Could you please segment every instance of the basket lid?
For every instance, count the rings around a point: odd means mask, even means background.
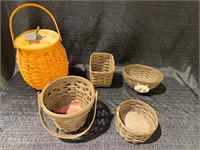
[[[58,41],[59,41],[59,37],[58,33],[52,30],[46,29],[41,29],[38,31],[39,35],[43,38],[38,39],[40,40],[35,40],[32,42],[26,39],[26,36],[29,34],[34,33],[35,30],[31,30],[24,32],[18,36],[15,40],[15,44],[17,48],[24,50],[39,50],[44,49],[52,45]]]

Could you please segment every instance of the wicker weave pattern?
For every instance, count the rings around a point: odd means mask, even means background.
[[[132,88],[134,88],[138,83],[144,85],[149,85],[147,86],[151,89],[153,89],[161,83],[163,79],[164,78],[162,73],[156,69],[153,68],[148,66],[137,64],[132,64],[124,67],[123,72],[123,76],[125,80],[126,83]]]
[[[73,76],[69,76],[67,77],[63,77],[58,79],[54,81],[49,85],[45,87],[41,94],[41,106],[44,111],[54,122],[57,127],[61,130],[65,132],[70,132],[78,130],[79,128],[83,126],[86,120],[88,114],[92,107],[94,103],[95,93],[93,85],[87,80],[81,77]],[[63,106],[68,104],[73,100],[74,100],[77,99],[80,103],[83,109],[83,110],[80,111],[72,114],[61,114],[55,113],[55,111]]]
[[[63,76],[68,75],[68,62],[67,55],[65,49],[59,41],[55,46],[55,49],[49,49],[45,51],[29,51],[17,49],[16,58],[17,63],[20,71],[25,81],[32,87],[39,90],[42,90],[47,83],[59,77]]]
[[[98,87],[110,87],[110,86],[112,83],[113,76],[115,68],[115,64],[113,55],[108,53],[93,53],[90,58],[90,81],[92,82],[94,86]]]
[[[127,100],[123,102],[118,106],[116,114],[116,129],[120,134],[126,140],[130,142],[137,143],[142,143],[149,139],[154,132],[158,126],[158,120],[157,115],[153,108],[151,107],[147,104],[139,100],[131,99],[133,100]],[[149,127],[148,132],[144,133],[145,132],[138,131],[137,133],[128,128],[124,123],[124,117],[122,117],[128,112],[130,111],[137,112],[145,117],[149,124]]]
[[[40,5],[32,3],[29,3],[21,5],[14,10],[11,15],[9,20],[9,24],[10,32],[14,48],[18,49],[17,50],[16,55],[16,60],[20,71],[25,81],[32,87],[38,90],[42,90],[47,83],[59,77],[63,76],[68,75],[68,61],[66,51],[61,42],[62,40],[58,26],[56,21],[53,15],[44,7]],[[12,22],[14,17],[17,12],[26,7],[34,7],[38,8],[42,10],[48,14],[52,20],[56,28],[59,39],[53,43],[48,45],[44,47],[43,48],[30,50],[26,48],[20,48],[16,46],[13,30],[12,26]]]

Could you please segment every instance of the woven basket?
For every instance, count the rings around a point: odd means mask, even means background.
[[[95,87],[110,87],[110,86],[112,83],[113,76],[115,68],[115,63],[113,55],[109,53],[93,53],[90,57],[90,81],[92,82]]]
[[[144,102],[140,100],[137,100],[133,99],[131,100],[127,100],[123,102],[118,106],[116,114],[116,129],[123,138],[128,141],[134,143],[142,143],[149,139],[156,129],[157,129],[158,125],[158,118],[156,113],[153,108]]]
[[[162,73],[158,70],[151,67],[139,64],[130,64],[132,65],[128,65],[123,68],[123,76],[125,80],[126,83],[132,88],[133,88],[138,85],[141,85],[148,86],[149,89],[153,89],[157,86],[162,82],[164,77]]]
[[[73,139],[81,136],[87,132],[89,130],[93,123],[95,118],[96,113],[97,101],[97,92],[95,96],[95,90],[91,82],[84,78],[76,76],[66,76],[55,80],[45,87],[39,95],[38,94],[39,113],[41,121],[45,129],[51,134],[56,137],[64,139]],[[76,134],[69,134],[65,135],[55,132],[47,126],[47,125],[44,120],[42,112],[43,112],[53,121],[57,128],[65,132],[71,132],[76,131],[83,126],[89,113],[91,109],[94,104],[95,104],[94,113],[94,115],[91,123],[90,124],[87,129],[80,133]],[[68,104],[73,100],[75,100],[75,99],[79,101],[83,109],[84,110],[70,114],[61,114],[55,113],[56,110]]]
[[[47,83],[59,77],[65,76],[68,75],[68,61],[66,51],[61,42],[62,40],[57,23],[53,15],[45,8],[37,4],[29,3],[28,4],[24,4],[16,8],[12,13],[10,17],[9,23],[10,27],[10,32],[14,48],[16,48],[16,61],[23,78],[30,86],[38,90],[42,90]],[[43,34],[51,35],[46,33],[50,32],[55,37],[55,41],[50,44],[49,43],[44,46],[40,42],[36,44],[26,44],[29,42],[25,40],[24,36],[25,34],[34,32],[31,30],[25,32],[21,34],[15,39],[14,40],[14,36],[12,26],[12,22],[13,18],[18,11],[26,7],[36,7],[41,9],[47,13],[51,18],[56,26],[57,32],[53,31],[54,30],[42,29],[38,33],[42,32]],[[23,43],[19,40],[24,40]],[[44,35],[44,38],[48,36]]]

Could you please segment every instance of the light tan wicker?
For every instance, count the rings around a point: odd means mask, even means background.
[[[84,78],[76,76],[66,76],[57,79],[52,82],[44,88],[42,92],[38,95],[39,113],[41,121],[45,129],[51,134],[59,138],[68,139],[73,139],[81,136],[87,132],[90,128],[92,125],[95,118],[96,113],[97,97],[97,92],[95,96],[95,90],[91,82]],[[68,134],[66,135],[60,134],[54,131],[48,127],[44,120],[42,112],[44,112],[50,118],[51,118],[55,125],[61,130],[65,132],[70,132],[75,131],[82,127],[83,126],[90,111],[94,103],[95,103],[94,115],[92,121],[86,130],[78,134]],[[61,114],[55,113],[56,110],[68,104],[73,100],[75,100],[75,99],[79,101],[83,110],[80,111],[75,113],[69,114]]]
[[[113,76],[115,68],[115,63],[113,55],[109,53],[93,53],[90,57],[90,81],[92,82],[95,87],[110,87],[110,86],[112,83]]]
[[[149,89],[153,89],[157,86],[163,81],[164,77],[162,73],[158,70],[154,68],[145,65],[137,64],[130,64],[132,65],[128,65],[123,68],[123,76],[125,80],[126,83],[132,88],[133,88],[139,84],[139,85],[143,85],[148,86]]]
[[[128,141],[134,143],[142,143],[149,139],[156,129],[157,129],[158,125],[158,118],[156,113],[153,108],[144,102],[140,100],[130,99],[132,100],[127,100],[121,103],[118,107],[116,113],[116,129],[123,138]]]

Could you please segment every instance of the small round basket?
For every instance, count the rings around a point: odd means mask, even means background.
[[[164,77],[162,73],[158,70],[154,68],[145,65],[137,64],[130,64],[132,65],[128,65],[123,68],[123,76],[125,80],[125,81],[129,86],[137,91],[137,92],[142,93],[147,93],[150,89],[154,89],[156,87],[163,81]]]
[[[144,102],[140,100],[137,100],[133,99],[131,100],[127,100],[121,103],[118,107],[116,113],[116,129],[123,138],[128,141],[134,143],[142,143],[149,139],[156,129],[157,129],[158,125],[158,118],[156,113],[153,108]]]
[[[87,132],[89,130],[93,123],[95,118],[96,113],[97,101],[97,91],[95,96],[95,90],[91,82],[84,78],[76,76],[66,76],[57,79],[52,82],[46,86],[40,94],[38,94],[39,113],[41,121],[45,129],[51,134],[59,138],[66,139],[73,139],[81,136]],[[57,128],[65,132],[71,132],[76,131],[83,126],[87,118],[88,114],[93,106],[95,104],[94,112],[92,121],[91,122],[87,129],[80,133],[76,134],[67,134],[63,135],[56,132],[49,128],[43,117],[42,111],[43,112],[53,121]],[[75,99],[78,100],[82,108],[83,109],[79,111],[74,113],[68,114],[62,114],[56,113],[56,109],[57,110],[68,104]]]

